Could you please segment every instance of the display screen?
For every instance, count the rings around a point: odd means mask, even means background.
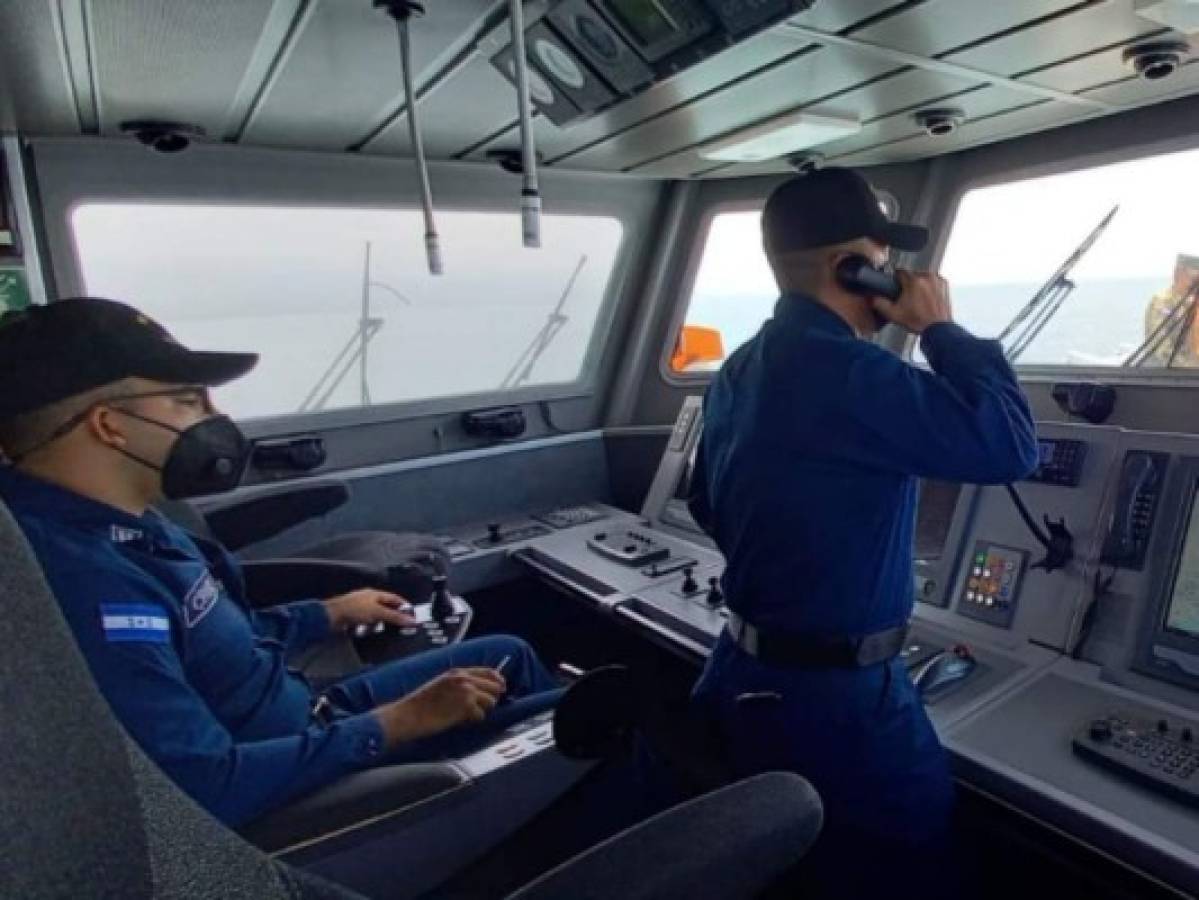
[[[962,487],[960,484],[928,480],[922,480],[920,484],[914,545],[914,555],[917,560],[931,561],[939,559],[944,550]]]
[[[650,45],[673,36],[678,30],[676,25],[655,0],[605,0],[605,5],[613,11],[629,31],[644,45]]]
[[[1194,638],[1199,638],[1199,518],[1196,514],[1196,503],[1199,498],[1193,491],[1191,509],[1176,576],[1166,614],[1166,629]]]

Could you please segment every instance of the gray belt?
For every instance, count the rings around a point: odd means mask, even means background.
[[[763,662],[776,666],[807,668],[864,668],[888,661],[898,655],[905,643],[908,628],[906,624],[856,637],[838,637],[759,629],[729,609],[727,624],[727,630],[740,649]]]

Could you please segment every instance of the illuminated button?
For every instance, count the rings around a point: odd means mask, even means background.
[[[985,605],[988,607],[992,607],[994,604],[994,599],[991,597],[985,597]]]
[[[975,568],[972,574],[975,576],[980,576],[983,574],[983,570],[980,568]]]
[[[966,597],[967,600],[972,602],[975,600],[976,596],[974,592],[967,592]]]
[[[989,568],[985,569],[984,569],[983,573],[982,573],[984,577],[989,578],[991,577],[991,571]]]

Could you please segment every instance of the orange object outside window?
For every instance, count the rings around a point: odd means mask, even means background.
[[[718,329],[697,325],[684,325],[680,332],[675,351],[671,360],[671,367],[674,372],[686,372],[697,363],[720,362],[725,358],[722,336]]]

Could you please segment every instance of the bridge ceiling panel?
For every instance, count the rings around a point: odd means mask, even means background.
[[[397,29],[393,20],[367,0],[326,0],[312,4],[280,61],[277,75],[265,88],[244,132],[247,143],[340,150],[357,144],[404,108]],[[464,38],[494,4],[491,0],[458,0],[426,3],[427,15],[411,20],[412,67],[417,85],[426,81],[460,49]]]
[[[272,0],[207,0],[191,3],[159,0],[73,0],[61,6],[82,9],[88,40],[86,66],[90,62],[99,110],[101,134],[118,134],[120,122],[135,119],[171,119],[198,125],[217,138],[223,135],[229,115],[271,13]]]
[[[858,118],[861,132],[820,148],[829,158],[854,163],[898,161],[949,152],[1196,92],[1193,64],[1161,83],[1134,79],[1120,58],[1124,48],[1146,38],[1182,37],[1136,15],[1127,0],[819,0],[810,11],[731,47],[589,118],[559,128],[541,114],[533,117],[538,146],[549,167],[616,172],[647,178],[729,177],[787,170],[785,162],[722,165],[702,157],[703,145],[779,115],[805,110]],[[35,134],[113,134],[126,118],[165,118],[201,125],[212,139],[236,143],[389,156],[411,155],[395,27],[366,0],[24,0],[0,5],[0,126]],[[484,160],[487,151],[519,145],[515,92],[489,61],[507,35],[506,0],[457,0],[427,4],[429,14],[412,22],[414,62],[426,150],[432,159]],[[929,139],[912,119],[915,111],[935,104],[961,107],[969,120],[948,138]],[[530,20],[546,12],[547,0],[526,2]]]

